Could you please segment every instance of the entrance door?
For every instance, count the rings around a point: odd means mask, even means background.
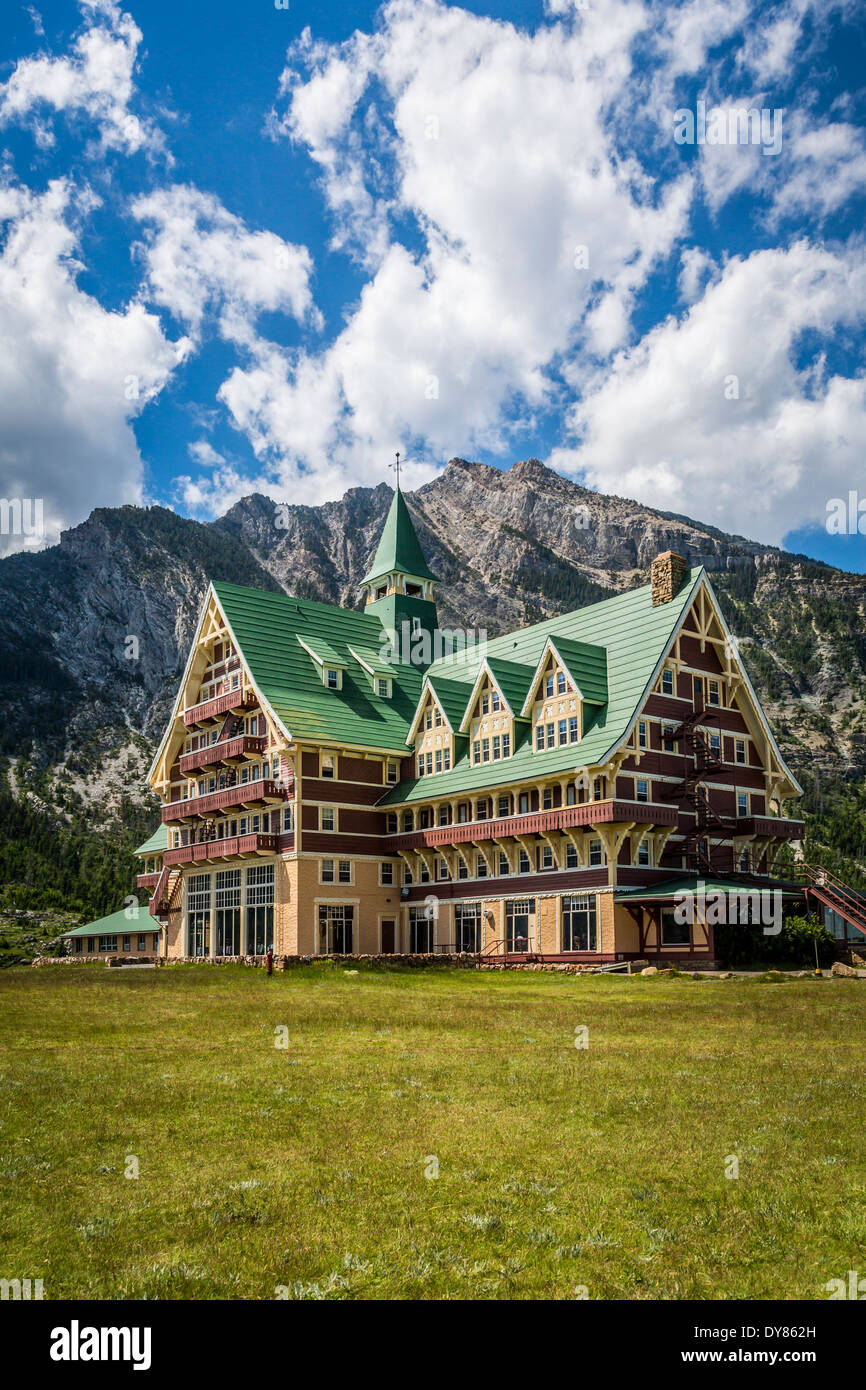
[[[392,919],[383,919],[381,923],[381,953],[386,954],[395,953],[395,921]]]

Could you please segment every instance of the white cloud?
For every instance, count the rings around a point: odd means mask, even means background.
[[[187,349],[186,341],[168,342],[156,318],[136,302],[111,313],[78,287],[74,218],[94,205],[92,197],[77,195],[65,181],[55,181],[41,196],[8,182],[0,184],[0,229],[5,233],[0,272],[0,497],[44,500],[45,536],[0,535],[0,552],[56,541],[60,528],[81,520],[92,507],[136,502],[141,498],[142,465],[131,422],[159,391]]]
[[[198,335],[206,314],[214,314],[224,337],[249,346],[255,346],[254,319],[259,312],[278,310],[317,323],[310,287],[312,261],[307,249],[287,242],[269,231],[250,232],[242,220],[229,212],[218,199],[191,186],[177,185],[136,199],[131,207],[134,215],[147,225],[142,253],[146,269],[148,294]]]
[[[86,22],[67,55],[56,57],[45,54],[19,61],[9,79],[0,85],[0,124],[19,123],[29,125],[40,146],[53,144],[52,130],[38,114],[46,110],[74,115],[82,114],[97,125],[102,148],[134,153],[145,148],[152,152],[165,152],[164,135],[150,122],[130,110],[134,93],[133,74],[142,34],[130,15],[122,12],[113,0],[78,0]]]
[[[568,472],[582,472],[589,483],[603,491],[631,497],[773,543],[803,523],[823,524],[826,500],[856,486],[866,445],[866,379],[828,374],[823,356],[798,368],[797,349],[807,331],[826,341],[840,328],[863,325],[866,260],[863,249],[832,253],[803,241],[786,250],[761,251],[729,263],[682,319],[670,318],[651,331],[636,347],[618,354],[609,370],[597,378],[571,416],[580,445],[554,453],[551,464]]]

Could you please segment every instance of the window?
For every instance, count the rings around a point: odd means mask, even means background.
[[[557,694],[562,694],[566,693],[566,680],[564,672],[558,670],[556,678],[556,684]]]
[[[475,740],[473,743],[473,764],[479,764],[481,761],[481,745],[480,740]]]
[[[528,813],[530,808],[529,801],[529,793],[519,793],[519,814],[523,815]]]
[[[328,688],[334,690],[339,689],[341,684],[341,674],[339,670],[335,668],[325,668],[325,682]]]
[[[646,779],[636,779],[636,801],[640,803],[645,803],[649,801],[648,782]]]
[[[403,865],[403,883],[406,887],[413,883],[413,878],[411,870],[408,865]]]
[[[502,738],[502,757],[506,758],[510,756],[510,733],[503,733]]]
[[[413,822],[413,813],[410,811],[405,811],[403,815],[403,833],[412,831],[414,827]]]
[[[535,916],[535,899],[521,899],[506,901],[506,945],[508,951],[525,952],[531,948]]]
[[[376,694],[382,698],[389,698],[391,694],[391,681],[387,678],[377,677],[375,682]]]
[[[443,726],[443,720],[442,715],[440,710],[437,705],[434,710],[434,727],[439,728]]]
[[[76,953],[82,953],[82,945],[83,945],[81,936],[74,938],[74,948]]]
[[[432,727],[432,708],[427,708],[425,715],[425,731],[429,731]]]
[[[333,754],[322,753],[320,759],[320,775],[322,778],[333,779],[335,776],[335,759]]]
[[[501,741],[500,736],[494,735],[492,739],[492,757],[494,761],[501,759]]]
[[[440,748],[435,751],[435,771],[437,774],[442,772],[442,752]]]
[[[450,872],[446,860],[440,857],[437,862],[437,876],[440,881],[450,880]]]
[[[458,853],[457,862],[457,875],[458,879],[464,880],[468,878],[468,870],[467,865],[462,855]]]
[[[336,827],[336,812],[334,807],[326,806],[319,807],[319,827],[322,832],[333,832]]]
[[[211,880],[209,874],[190,875],[186,883],[187,933],[187,954],[194,957],[203,957],[209,955],[210,941]]]
[[[553,808],[553,789],[548,787],[543,789],[543,809],[548,810]]]
[[[500,818],[509,816],[510,812],[510,797],[507,795],[499,795],[497,805],[497,813]]]
[[[602,779],[599,777],[595,777],[593,784],[593,799],[596,801],[600,801],[603,797]]]
[[[393,812],[388,812],[386,815],[386,833],[391,834],[397,833],[398,829],[398,820],[397,813]]]
[[[425,759],[423,754],[419,754],[417,758],[417,771],[418,777],[422,777],[424,775],[425,765]]]
[[[737,818],[749,817],[749,796],[747,792],[737,791]]]
[[[131,948],[131,939],[129,935],[124,935],[122,939],[122,950],[126,953],[130,952]]]
[[[676,910],[664,909],[661,916],[661,938],[662,946],[689,945],[691,941],[690,934],[690,926],[688,921],[678,922]]]
[[[487,763],[490,759],[490,744],[488,739],[482,739],[482,762]]]
[[[562,897],[562,948],[563,952],[580,951],[595,951],[597,947],[597,918],[596,895],[583,895]]]
[[[396,785],[399,779],[399,764],[395,761],[388,761],[386,764],[386,782],[390,785]]]
[[[489,695],[485,693],[481,699],[481,714],[485,715],[489,713]]]
[[[553,749],[555,746],[555,726],[553,722],[549,722],[546,727],[546,743],[547,749]]]
[[[645,837],[640,843],[637,852],[636,863],[640,866],[650,866],[650,856],[649,843]]]
[[[589,863],[592,867],[604,865],[604,858],[602,848],[602,843],[600,839],[592,839],[589,843]]]
[[[747,873],[750,872],[751,867],[749,849],[744,849],[741,853],[739,858],[738,867],[739,871]]]
[[[552,849],[548,844],[541,847],[541,869],[552,869],[555,867]]]
[[[721,748],[721,737],[719,732],[715,731],[711,731],[709,734],[709,746],[711,751],[717,755],[720,754]]]
[[[240,943],[241,913],[241,869],[219,871],[216,876],[215,907],[216,956],[239,956],[241,952]]]
[[[338,883],[346,885],[352,883],[352,865],[351,861],[341,860],[338,863]]]
[[[735,760],[737,764],[744,765],[747,763],[746,747],[746,740],[738,737],[735,741]]]
[[[721,704],[720,693],[720,684],[718,680],[710,679],[708,682],[708,704],[717,706]]]
[[[491,693],[491,708],[493,712],[498,712],[501,708],[501,699],[498,691],[494,690]]]
[[[483,878],[487,877],[487,863],[482,853],[478,853],[476,859],[476,878]]]
[[[567,720],[563,719],[558,722],[558,739],[559,747],[568,744],[568,725]]]
[[[347,904],[326,904],[320,903],[318,907],[318,919],[319,937],[318,948],[320,954],[351,954],[353,949],[354,907]]]
[[[145,935],[139,934],[137,942],[137,948],[139,952],[144,952],[147,948]],[[80,950],[80,943],[78,948]]]
[[[572,843],[568,843],[566,847],[566,859],[565,866],[567,870],[578,869],[578,856],[576,846]]]
[[[674,675],[673,671],[669,669],[665,669],[662,673],[662,693],[665,695],[674,695]]]
[[[549,674],[545,680],[545,694],[547,698],[554,695],[554,674]]]
[[[434,918],[430,907],[415,906],[409,908],[409,953],[432,953],[434,946]]]
[[[450,807],[444,804],[439,807],[437,820],[440,826],[444,826],[450,824]]]
[[[380,864],[380,885],[385,886],[392,886],[394,882],[394,865],[390,862],[384,862]]]
[[[663,726],[663,737],[664,751],[670,753],[675,752],[675,745],[674,732],[675,726],[667,724]]]
[[[523,874],[530,873],[532,868],[528,853],[521,847],[519,851],[519,856],[518,873]]]
[[[539,723],[536,728],[536,751],[543,751],[545,746],[545,731],[543,723]]]
[[[504,851],[500,851],[498,859],[498,870],[499,876],[508,876],[511,872],[510,865],[507,856]]]
[[[99,937],[99,953],[115,951],[117,948],[117,935],[107,935]]]
[[[638,723],[638,747],[645,750],[648,746],[647,726],[646,721],[640,720]]]
[[[451,764],[451,756],[449,747],[443,750],[443,766],[445,771],[449,771]]]
[[[569,743],[577,743],[579,740],[579,733],[578,720],[577,716],[571,716],[569,719]]]
[[[457,952],[478,953],[481,948],[481,903],[459,903],[455,905],[454,916],[455,948]]]

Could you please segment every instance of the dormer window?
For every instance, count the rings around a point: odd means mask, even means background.
[[[545,695],[548,697],[553,696],[554,692],[554,676],[551,672],[545,679]]]
[[[342,674],[338,668],[324,667],[324,682],[328,689],[337,690],[341,689],[341,676]]]
[[[391,679],[383,677],[377,677],[375,681],[375,688],[377,696],[381,698],[390,698],[392,691]]]
[[[564,672],[558,671],[556,676],[557,688],[557,693],[562,694],[566,693],[566,680]]]

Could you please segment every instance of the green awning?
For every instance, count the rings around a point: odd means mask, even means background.
[[[161,824],[145,842],[133,851],[136,855],[153,855],[168,849],[168,830],[166,824]]]
[[[614,896],[614,902],[626,905],[639,905],[644,902],[671,901],[682,895],[702,895],[709,897],[720,893],[725,895],[746,893],[764,890],[781,891],[784,897],[797,897],[802,895],[802,890],[778,880],[748,880],[736,877],[704,879],[697,875],[683,877],[653,886],[619,890]]]

